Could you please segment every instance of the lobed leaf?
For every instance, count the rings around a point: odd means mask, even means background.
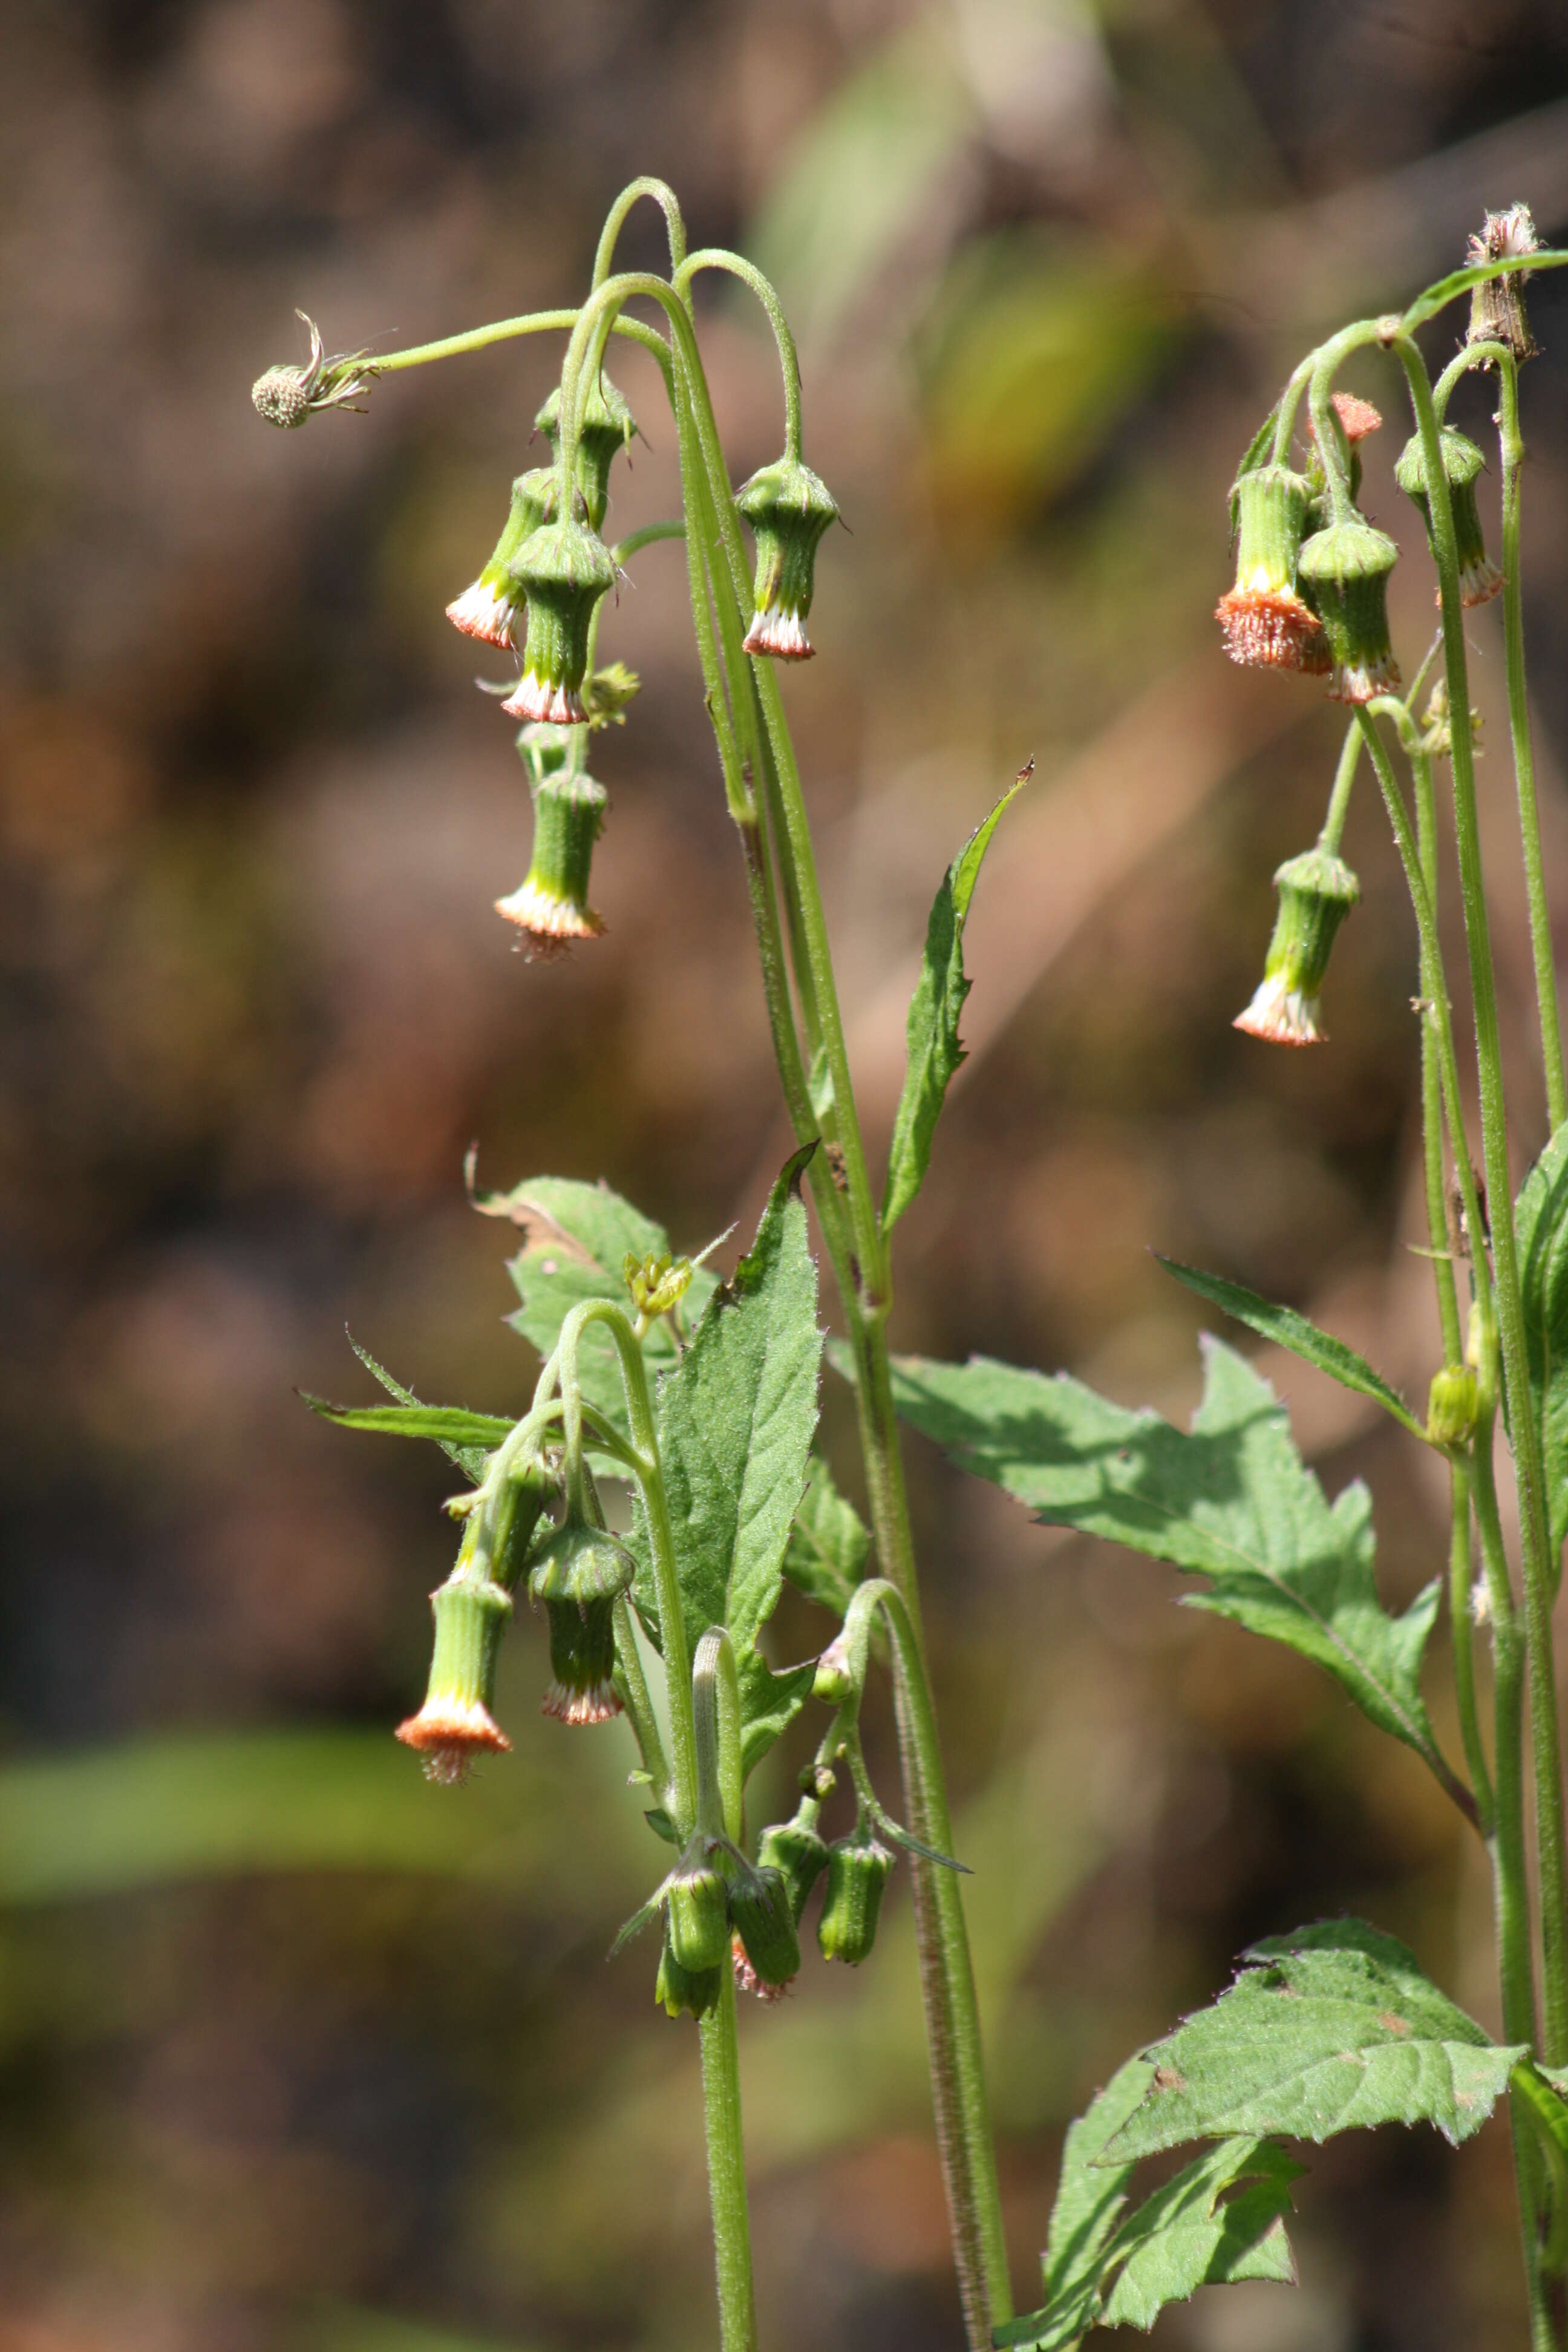
[[[1324,1331],[1294,1310],[1268,1301],[1249,1288],[1190,1266],[1156,1252],[1157,1261],[1182,1284],[1258,1333],[1317,1367],[1347,1389],[1373,1400],[1412,1433],[1425,1439],[1425,1430],[1396,1392],[1358,1352],[1342,1340]]]
[[[1331,1506],[1295,1447],[1284,1412],[1268,1384],[1237,1353],[1205,1335],[1205,1392],[1188,1434],[1152,1412],[1125,1411],[1064,1374],[1052,1378],[978,1358],[961,1367],[907,1358],[893,1365],[897,1410],[964,1466],[999,1484],[1044,1520],[1110,1539],[1211,1580],[1190,1601],[1285,1644],[1321,1664],[1378,1727],[1415,1749],[1467,1813],[1473,1802],[1441,1755],[1418,1685],[1422,1655],[1437,1609],[1438,1586],[1430,1584],[1398,1619],[1384,1612],[1375,1587],[1369,1496],[1358,1481]]]
[[[1568,1533],[1568,1122],[1555,1132],[1525,1179],[1515,1205],[1515,1225],[1530,1380],[1540,1423],[1551,1544],[1555,1556]]]
[[[1432,1985],[1405,1945],[1355,1919],[1322,1922],[1250,1948],[1234,1986],[1145,2054],[1155,2063],[1143,2102],[1106,2144],[1106,2158],[1121,2164],[1192,2139],[1250,2133],[1322,2140],[1341,2131],[1394,2122],[1432,2124],[1456,2146],[1485,2123],[1526,2048],[1495,2045],[1479,2025]]]
[[[818,1454],[810,1463],[810,1483],[795,1514],[784,1562],[784,1574],[802,1593],[842,1618],[863,1575],[871,1543],[870,1533],[853,1505],[837,1490],[826,1462]]]
[[[932,1139],[948,1086],[965,1056],[959,1037],[959,1018],[971,984],[963,967],[963,935],[981,866],[1000,817],[1033,771],[1032,760],[1001,797],[949,867],[938,889],[930,916],[921,969],[908,1011],[906,1077],[895,1118],[880,1223],[885,1235],[916,1198],[929,1166]]]
[[[1068,2134],[1044,2265],[1044,2308],[997,2331],[997,2344],[1026,2346],[1033,2352],[1069,2352],[1094,2326],[1149,2327],[1166,2303],[1188,2299],[1197,2286],[1254,2278],[1292,2283],[1295,2270],[1284,2228],[1291,2183],[1301,2169],[1282,2149],[1255,2137],[1235,2137],[1203,2154],[1123,2219],[1136,2163],[1107,2161],[1105,2150],[1148,2093],[1154,2062],[1142,2055],[1125,2064]]]
[[[811,1664],[775,1675],[758,1648],[758,1636],[777,1602],[793,1522],[804,1491],[816,1423],[822,1336],[816,1321],[816,1281],[799,1185],[813,1146],[791,1158],[773,1188],[751,1251],[713,1295],[679,1364],[659,1378],[657,1397],[658,1439],[679,1565],[689,1646],[692,1651],[710,1626],[725,1625],[733,1644],[742,1700],[743,1769],[749,1770],[806,1699],[815,1673]],[[645,1529],[639,1524],[633,1546],[639,1558],[637,1605],[651,1631],[659,1622]]]

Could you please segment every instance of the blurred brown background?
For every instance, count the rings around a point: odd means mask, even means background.
[[[1224,662],[1211,614],[1237,453],[1306,343],[1455,264],[1487,205],[1533,202],[1541,226],[1568,232],[1568,26],[1557,0],[13,0],[0,23],[0,1249],[8,1470],[0,1682],[0,2347],[18,2352],[550,2352],[712,2341],[693,2040],[650,2007],[652,1952],[601,1956],[658,1871],[618,1729],[570,1740],[536,1717],[537,1633],[514,1637],[504,1674],[513,1757],[453,1796],[421,1782],[387,1734],[420,1689],[449,1538],[435,1454],[337,1435],[291,1387],[367,1395],[344,1323],[423,1394],[518,1410],[532,1371],[501,1318],[507,1234],[464,1204],[466,1145],[484,1182],[602,1174],[691,1245],[753,1213],[784,1148],[731,832],[689,648],[679,550],[656,548],[605,622],[604,652],[642,673],[630,723],[595,747],[614,814],[595,867],[605,940],[559,964],[525,966],[489,902],[518,881],[530,826],[507,728],[441,606],[473,576],[559,347],[542,339],[388,382],[298,436],[269,432],[249,407],[251,378],[321,320],[331,349],[424,340],[585,285],[600,215],[641,171],[668,173],[697,242],[739,242],[774,269],[803,336],[809,455],[854,534],[819,563],[818,660],[786,684],[817,823],[869,1120],[885,1136],[901,1065],[902,1010],[937,874],[1001,783],[1033,751],[971,926],[971,1057],[925,1194],[901,1231],[900,1345],[1071,1367],[1126,1400],[1190,1410],[1196,1313],[1145,1254],[1154,1244],[1316,1313],[1422,1396],[1436,1360],[1415,1238],[1412,926],[1364,779],[1347,848],[1365,898],[1337,950],[1326,1003],[1332,1045],[1289,1056],[1236,1034],[1272,919],[1269,875],[1316,832],[1338,744],[1332,710],[1304,682],[1258,680]],[[1249,1937],[1361,1909],[1410,1939],[1480,2015],[1494,2016],[1479,1856],[1405,1753],[1366,1731],[1326,1682],[1232,1628],[1172,1606],[1176,1580],[1035,1528],[911,1448],[944,1723],[961,1812],[1021,2294],[1034,2283],[1063,2125],[1138,2042],[1223,1982]],[[903,1887],[859,1976],[808,1963],[793,2001],[742,2020],[763,2342],[854,2347],[952,2346],[955,2310],[930,2142]],[[1161,2325],[1159,2341],[1276,2352],[1513,2346],[1521,2331],[1501,2129],[1453,2158],[1430,2136],[1342,2141],[1300,2186],[1301,2289],[1213,2292]],[[1525,584],[1550,852],[1568,889],[1568,284],[1540,282]],[[1442,1497],[1352,1401],[1286,1362],[1302,1440],[1331,1488],[1369,1475],[1391,1600],[1435,1571]],[[1472,617],[1522,1160],[1542,1138],[1493,610]],[[726,293],[700,314],[736,478],[775,453],[780,405],[765,334]],[[1432,620],[1419,530],[1390,477],[1395,386],[1371,361],[1352,372],[1391,427],[1371,446],[1367,503],[1403,542],[1398,632],[1410,658]],[[617,476],[613,529],[670,510],[674,437],[649,364],[617,353],[647,438]],[[821,1639],[805,1604],[785,1604],[784,1654]],[[624,251],[655,261],[658,215],[638,214]]]

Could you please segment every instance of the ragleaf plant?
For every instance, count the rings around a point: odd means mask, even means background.
[[[542,1360],[529,1408],[514,1419],[426,1405],[360,1351],[395,1402],[356,1410],[308,1402],[343,1425],[433,1439],[464,1472],[458,1565],[439,1591],[430,1695],[402,1733],[444,1780],[508,1740],[491,1711],[496,1647],[529,1595],[550,1620],[549,1712],[576,1727],[626,1717],[657,1882],[620,1939],[657,1932],[656,2000],[699,2032],[722,2342],[729,2352],[755,2343],[736,2027],[736,1988],[774,1998],[798,1967],[804,1910],[824,1881],[816,1939],[826,1958],[866,1963],[894,1861],[910,1869],[939,2148],[968,2341],[1065,2350],[1099,2326],[1142,2326],[1201,2284],[1294,2276],[1284,2225],[1298,2165],[1280,2144],[1399,2120],[1464,2139],[1510,2095],[1532,2347],[1557,2347],[1568,2242],[1568,1926],[1551,1612],[1568,1503],[1568,1113],[1531,755],[1519,592],[1519,362],[1533,350],[1519,291],[1525,274],[1568,259],[1539,249],[1523,206],[1489,218],[1469,262],[1400,313],[1348,326],[1305,358],[1245,453],[1231,499],[1241,558],[1219,614],[1233,658],[1320,678],[1352,712],[1319,843],[1286,866],[1263,985],[1237,1025],[1287,1045],[1316,1044],[1331,941],[1360,892],[1339,850],[1362,754],[1383,793],[1415,914],[1426,1201],[1444,1353],[1423,1418],[1346,1343],[1230,1280],[1172,1265],[1207,1301],[1370,1400],[1447,1464],[1452,1507],[1447,1567],[1396,1617],[1380,1601],[1365,1489],[1324,1496],[1266,1381],[1216,1339],[1191,1431],[1110,1404],[1077,1381],[987,1362],[894,1361],[888,1347],[893,1228],[919,1194],[961,1046],[964,923],[1007,791],[941,877],[908,1022],[908,1068],[883,1182],[874,1182],[860,1128],[804,795],[776,666],[812,654],[804,625],[837,507],[805,459],[796,351],[774,289],[747,259],[715,248],[690,254],[672,190],[639,179],[610,208],[582,305],[502,320],[413,350],[328,361],[314,327],[307,366],[268,370],[254,396],[268,421],[294,427],[402,371],[536,332],[567,337],[559,386],[540,414],[553,463],[517,479],[498,545],[450,617],[521,663],[509,700],[536,821],[528,880],[497,903],[533,955],[599,938],[586,892],[607,798],[584,767],[591,733],[625,717],[636,679],[595,664],[608,588],[652,540],[682,537],[706,705],[749,893],[772,1042],[795,1143],[751,1244],[725,1280],[601,1185],[542,1175],[474,1202],[521,1229],[513,1325]],[[1252,1948],[1232,1990],[1122,2068],[1068,2134],[1037,2311],[1013,2317],[974,1988],[924,1643],[898,1417],[1047,1519],[1124,1544],[1205,1580],[1190,1600],[1316,1662],[1374,1725],[1416,1754],[1486,1848],[1493,1873],[1504,2038],[1500,2043],[1443,1995],[1395,1939],[1353,1919],[1303,1927]],[[1552,1143],[1514,1198],[1477,803],[1463,609],[1499,592]],[[1398,469],[1435,560],[1441,631],[1402,699],[1384,596],[1398,549],[1359,511],[1360,443],[1382,420],[1334,378],[1363,349],[1386,353],[1404,374],[1415,429]],[[750,289],[773,327],[784,385],[784,453],[736,492],[722,451],[691,305],[695,278],[716,269]],[[674,421],[682,511],[610,547],[601,539],[614,465],[638,428],[604,364],[617,335],[653,354]],[[1437,928],[1436,772],[1450,775],[1473,1020],[1484,1192],[1471,1167],[1464,1086]],[[870,1526],[835,1485],[816,1438],[823,1338],[804,1196],[808,1188],[847,1336],[831,1352],[853,1388]],[[1473,446],[1445,425],[1449,394],[1471,370],[1496,380],[1502,499],[1500,572],[1484,550]],[[758,1761],[808,1705],[827,1713],[789,1821],[748,1822],[746,1784]],[[891,1810],[870,1780],[858,1722],[877,1662],[891,1675],[902,1792]],[[819,1658],[780,1667],[766,1635],[785,1577],[837,1622]],[[1463,1759],[1445,1754],[1423,1691],[1429,1638],[1446,1601]],[[643,197],[666,215],[668,275],[614,269],[620,227]],[[1470,335],[1434,385],[1416,334],[1470,293]],[[1146,2155],[1209,2143],[1139,2201],[1132,2184]],[[1504,1545],[1499,1471],[1517,1486],[1518,1588]],[[626,1540],[609,1531],[605,1490],[629,1493]]]

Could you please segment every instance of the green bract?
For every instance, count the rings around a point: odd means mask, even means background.
[[[1331,697],[1344,702],[1362,703],[1392,690],[1399,682],[1399,671],[1392,653],[1386,608],[1386,586],[1398,552],[1394,541],[1364,521],[1355,520],[1332,524],[1306,541],[1300,555],[1297,578],[1321,621],[1331,667]]]
[[[614,459],[637,434],[636,421],[622,394],[600,369],[588,386],[580,425],[575,471],[589,521],[596,531],[602,528],[608,504],[608,480]],[[559,446],[560,386],[555,387],[534,418],[535,426],[545,434],[553,450]]]
[[[522,543],[512,562],[511,573],[527,601],[528,615],[522,677],[517,690],[500,707],[519,719],[561,725],[581,725],[587,716],[581,693],[587,666],[590,628],[595,609],[616,578],[615,564],[596,531],[574,519],[542,525]]]
[[[813,601],[815,555],[821,539],[839,512],[836,502],[820,478],[798,460],[784,457],[756,473],[738,494],[736,504],[753,530],[757,558],[753,591],[753,615],[744,642],[746,652],[789,659],[808,658],[814,653],[804,626]]]

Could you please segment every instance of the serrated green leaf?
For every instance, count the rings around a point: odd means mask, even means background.
[[[656,1409],[660,1458],[678,1559],[689,1649],[714,1625],[726,1626],[733,1645],[742,1707],[742,1764],[748,1771],[805,1701],[814,1675],[810,1665],[775,1675],[758,1649],[758,1638],[778,1599],[792,1523],[804,1491],[816,1415],[822,1336],[816,1322],[816,1286],[799,1183],[810,1149],[789,1160],[770,1197],[751,1251],[713,1296],[679,1363],[658,1381]],[[658,1611],[645,1531],[639,1525],[634,1545],[639,1559],[637,1604],[650,1630],[658,1629]]]
[[[437,1436],[435,1441],[472,1482],[477,1484],[483,1475],[486,1456],[496,1441],[477,1444],[457,1443],[447,1437]],[[386,1391],[408,1409],[426,1410],[420,1400],[395,1380],[351,1334],[350,1343],[359,1360]]]
[[[1539,1417],[1552,1553],[1558,1553],[1568,1532],[1568,1122],[1554,1134],[1527,1176],[1515,1205],[1515,1224],[1530,1378]]]
[[[897,1410],[965,1466],[1000,1485],[1044,1520],[1110,1539],[1211,1580],[1210,1589],[1190,1601],[1284,1643],[1324,1666],[1377,1726],[1413,1748],[1467,1812],[1472,1802],[1440,1753],[1419,1688],[1420,1664],[1438,1601],[1435,1582],[1396,1620],[1384,1613],[1376,1593],[1369,1495],[1358,1481],[1330,1505],[1295,1449],[1286,1414],[1268,1386],[1239,1355],[1205,1335],[1205,1394],[1187,1435],[1151,1412],[1127,1412],[1064,1374],[1051,1378],[979,1358],[962,1367],[908,1358],[894,1363],[893,1382]]]
[[[1321,2141],[1342,2130],[1394,2122],[1432,2124],[1456,2145],[1471,2135],[1489,2116],[1525,2046],[1500,2046],[1426,1979],[1410,1951],[1396,1940],[1354,1919],[1325,1922],[1251,1947],[1234,1986],[1149,2053],[1155,2068],[1144,2103],[1106,2146],[1111,2161],[1125,2162],[1191,2140],[1251,2132]]]
[[[1321,1370],[1347,1389],[1371,1398],[1415,1435],[1425,1438],[1425,1431],[1395,1391],[1349,1344],[1324,1331],[1294,1310],[1268,1301],[1248,1288],[1155,1253],[1158,1262],[1180,1282],[1266,1339],[1279,1344]]]
[[[586,1298],[604,1298],[631,1309],[622,1265],[628,1252],[639,1259],[668,1250],[668,1239],[661,1228],[603,1184],[542,1176],[524,1181],[507,1194],[488,1196],[477,1203],[484,1213],[508,1217],[524,1231],[523,1247],[508,1266],[522,1304],[508,1320],[543,1357],[552,1353],[567,1314]],[[623,1391],[611,1342],[603,1332],[585,1334],[579,1366],[584,1395],[624,1439],[629,1437]],[[682,1332],[700,1316],[716,1289],[716,1276],[699,1265],[677,1318],[663,1318],[647,1333],[643,1350],[650,1377],[677,1360]]]
[[[461,1447],[493,1451],[510,1433],[514,1423],[501,1417],[481,1414],[462,1409],[410,1404],[355,1409],[339,1406],[300,1391],[300,1400],[314,1412],[339,1426],[434,1441],[454,1454]]]
[[[871,1540],[869,1532],[852,1504],[837,1490],[826,1462],[817,1455],[810,1465],[810,1483],[795,1516],[784,1563],[784,1573],[802,1593],[842,1618],[863,1575]]]
[[[981,866],[1001,815],[1032,772],[1031,760],[966,843],[943,877],[931,911],[921,969],[908,1011],[906,1076],[893,1129],[880,1223],[885,1235],[916,1198],[929,1165],[932,1139],[948,1086],[965,1056],[959,1037],[959,1020],[970,986],[963,962],[963,935]]]
[[[1042,2352],[1069,2352],[1095,2325],[1149,2326],[1165,2303],[1187,2299],[1199,2285],[1248,2279],[1292,2280],[1293,2267],[1282,2221],[1289,2208],[1289,2187],[1301,2168],[1281,2149],[1254,2137],[1230,2138],[1197,2158],[1123,2219],[1135,2164],[1104,2161],[1106,2147],[1140,2106],[1154,2076],[1153,2061],[1140,2056],[1127,2063],[1068,2132],[1044,2267],[1046,2303],[1043,2309],[998,2331],[996,2341]]]

